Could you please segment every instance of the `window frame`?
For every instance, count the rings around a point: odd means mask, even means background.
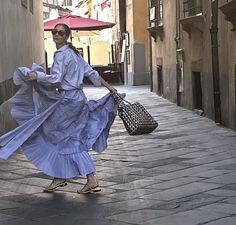
[[[203,1],[201,0],[183,0],[183,17],[186,18],[193,16],[196,16],[202,14],[203,10]]]

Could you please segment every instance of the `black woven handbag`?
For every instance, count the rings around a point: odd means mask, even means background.
[[[157,122],[150,114],[145,108],[145,107],[138,102],[132,103],[131,103],[124,99],[119,95],[115,96],[115,100],[117,104],[118,114],[121,119],[122,120],[127,131],[130,135],[134,135],[151,133],[151,132],[157,128],[158,124]]]

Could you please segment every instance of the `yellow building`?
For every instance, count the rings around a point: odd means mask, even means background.
[[[113,9],[114,20],[117,24],[116,30],[113,35],[115,40],[114,45],[118,47],[118,53],[115,54],[118,58],[120,53],[120,61],[122,61],[122,56],[125,60],[124,65],[124,83],[128,85],[141,85],[150,83],[149,68],[149,61],[148,52],[149,44],[147,28],[147,0],[127,0],[119,1],[113,0]],[[123,52],[122,49],[122,44],[125,39],[125,48],[123,45]]]
[[[72,34],[73,37],[72,40],[73,45],[80,51],[85,61],[90,62],[91,65],[105,65],[109,64],[111,59],[110,60],[111,49],[110,45],[108,42],[96,40],[96,36],[82,36],[85,34],[80,35],[73,31]],[[44,39],[45,49],[47,53],[48,64],[49,68],[52,65],[53,61],[53,55],[56,50],[55,45],[53,41],[51,33],[49,31],[45,31],[44,34]],[[89,32],[86,34],[91,35]],[[89,50],[89,54],[88,56],[88,52]]]

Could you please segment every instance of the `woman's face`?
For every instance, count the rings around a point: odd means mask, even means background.
[[[65,45],[68,38],[66,35],[66,32],[63,26],[61,25],[59,25],[55,27],[53,31],[52,29],[53,41],[57,44],[55,45],[61,46]]]

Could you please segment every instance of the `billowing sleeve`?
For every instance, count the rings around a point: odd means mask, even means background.
[[[45,72],[41,71],[36,71],[37,75],[37,82],[47,85],[53,84],[58,85],[60,84],[65,74],[65,69],[66,65],[65,58],[66,58],[64,53],[63,55],[63,52],[57,52],[54,56],[54,61],[51,70],[50,74],[46,74]]]
[[[91,67],[85,60],[84,63],[84,69],[85,77],[88,77],[90,81],[95,85],[93,86],[101,86],[100,76],[99,76],[98,72]]]

